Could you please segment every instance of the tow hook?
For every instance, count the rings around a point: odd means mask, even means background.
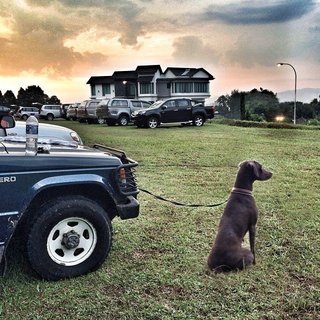
[[[80,241],[80,235],[78,234],[73,230],[72,230],[68,232],[63,234],[63,237],[61,243],[63,245],[68,249],[74,249],[79,245]]]

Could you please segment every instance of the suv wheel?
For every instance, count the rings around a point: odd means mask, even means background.
[[[48,203],[41,208],[31,226],[27,238],[27,257],[32,268],[43,278],[50,280],[58,280],[82,275],[95,270],[99,268],[106,258],[110,250],[112,241],[112,229],[111,222],[106,213],[99,205],[91,200],[81,196],[74,196],[72,197],[62,197]]]
[[[158,127],[159,123],[157,118],[152,116],[153,117],[149,117],[147,121],[147,127],[153,129]]]
[[[204,117],[201,115],[196,115],[193,120],[193,125],[199,127],[203,125],[204,123]]]
[[[106,121],[102,118],[100,117],[99,116],[97,120],[98,124],[104,124],[105,122]]]
[[[48,118],[46,119],[50,121],[54,120],[54,115],[49,113],[50,114],[47,114],[46,118]]]
[[[28,115],[24,114],[26,115],[22,115],[22,120],[26,121],[28,119]]]
[[[118,120],[119,125],[123,126],[127,126],[129,122],[129,119],[127,115],[120,115],[119,119]]]

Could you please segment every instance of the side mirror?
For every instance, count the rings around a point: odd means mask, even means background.
[[[4,116],[0,116],[0,128],[6,129],[7,128],[11,128],[15,127],[15,121],[13,117],[9,115],[2,115]]]
[[[167,105],[163,105],[160,107],[164,110],[168,108]]]

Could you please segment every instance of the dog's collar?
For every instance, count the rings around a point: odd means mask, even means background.
[[[247,189],[237,188],[233,187],[232,189],[232,193],[240,194],[244,195],[253,196],[252,193],[252,191]]]

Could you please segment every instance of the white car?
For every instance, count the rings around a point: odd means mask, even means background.
[[[62,126],[43,123],[39,123],[38,135],[39,139],[57,140],[64,140],[70,142],[75,142],[79,145],[82,145],[83,143],[79,135],[74,131],[68,128]],[[26,122],[20,121],[16,121],[14,128],[6,129],[7,135],[9,137],[24,137],[25,139],[26,133]],[[0,135],[1,137],[1,132]]]

